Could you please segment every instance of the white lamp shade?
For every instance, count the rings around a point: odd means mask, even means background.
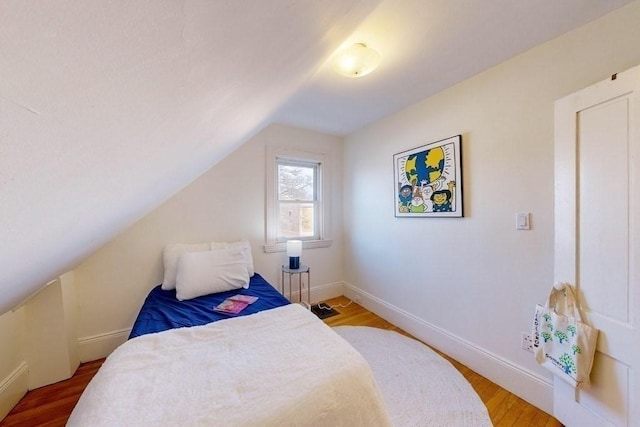
[[[379,64],[381,58],[378,52],[362,43],[357,43],[337,53],[332,60],[334,70],[341,75],[352,78],[361,77],[373,71]]]
[[[286,248],[287,256],[290,257],[300,257],[302,252],[302,241],[300,240],[288,240],[287,243]]]

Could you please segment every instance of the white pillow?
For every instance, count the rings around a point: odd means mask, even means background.
[[[250,244],[248,240],[241,240],[234,242],[211,242],[211,250],[221,249],[225,248],[230,249],[240,249],[243,253],[245,257],[246,262],[249,276],[253,276],[255,272],[253,262],[251,248]]]
[[[210,243],[197,243],[195,244],[170,244],[166,245],[163,251],[164,276],[161,288],[164,290],[176,289],[176,281],[178,260],[180,255],[186,252],[196,252],[209,251],[211,247]]]
[[[249,277],[244,255],[238,250],[223,249],[204,252],[185,252],[179,256],[176,284],[176,296],[178,300],[185,300],[204,295],[242,288],[247,288],[249,283]]]

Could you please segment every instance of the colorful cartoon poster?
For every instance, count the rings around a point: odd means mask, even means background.
[[[461,135],[450,138],[432,143],[403,152],[394,155],[395,201],[394,199],[395,217],[463,217],[462,194]]]

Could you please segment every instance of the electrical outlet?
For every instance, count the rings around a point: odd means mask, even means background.
[[[526,351],[533,353],[533,340],[531,334],[532,333],[522,332],[521,335],[521,348]]]

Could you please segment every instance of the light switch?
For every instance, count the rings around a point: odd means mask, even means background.
[[[519,230],[529,230],[530,228],[530,214],[528,213],[517,213],[516,216],[516,229]]]

